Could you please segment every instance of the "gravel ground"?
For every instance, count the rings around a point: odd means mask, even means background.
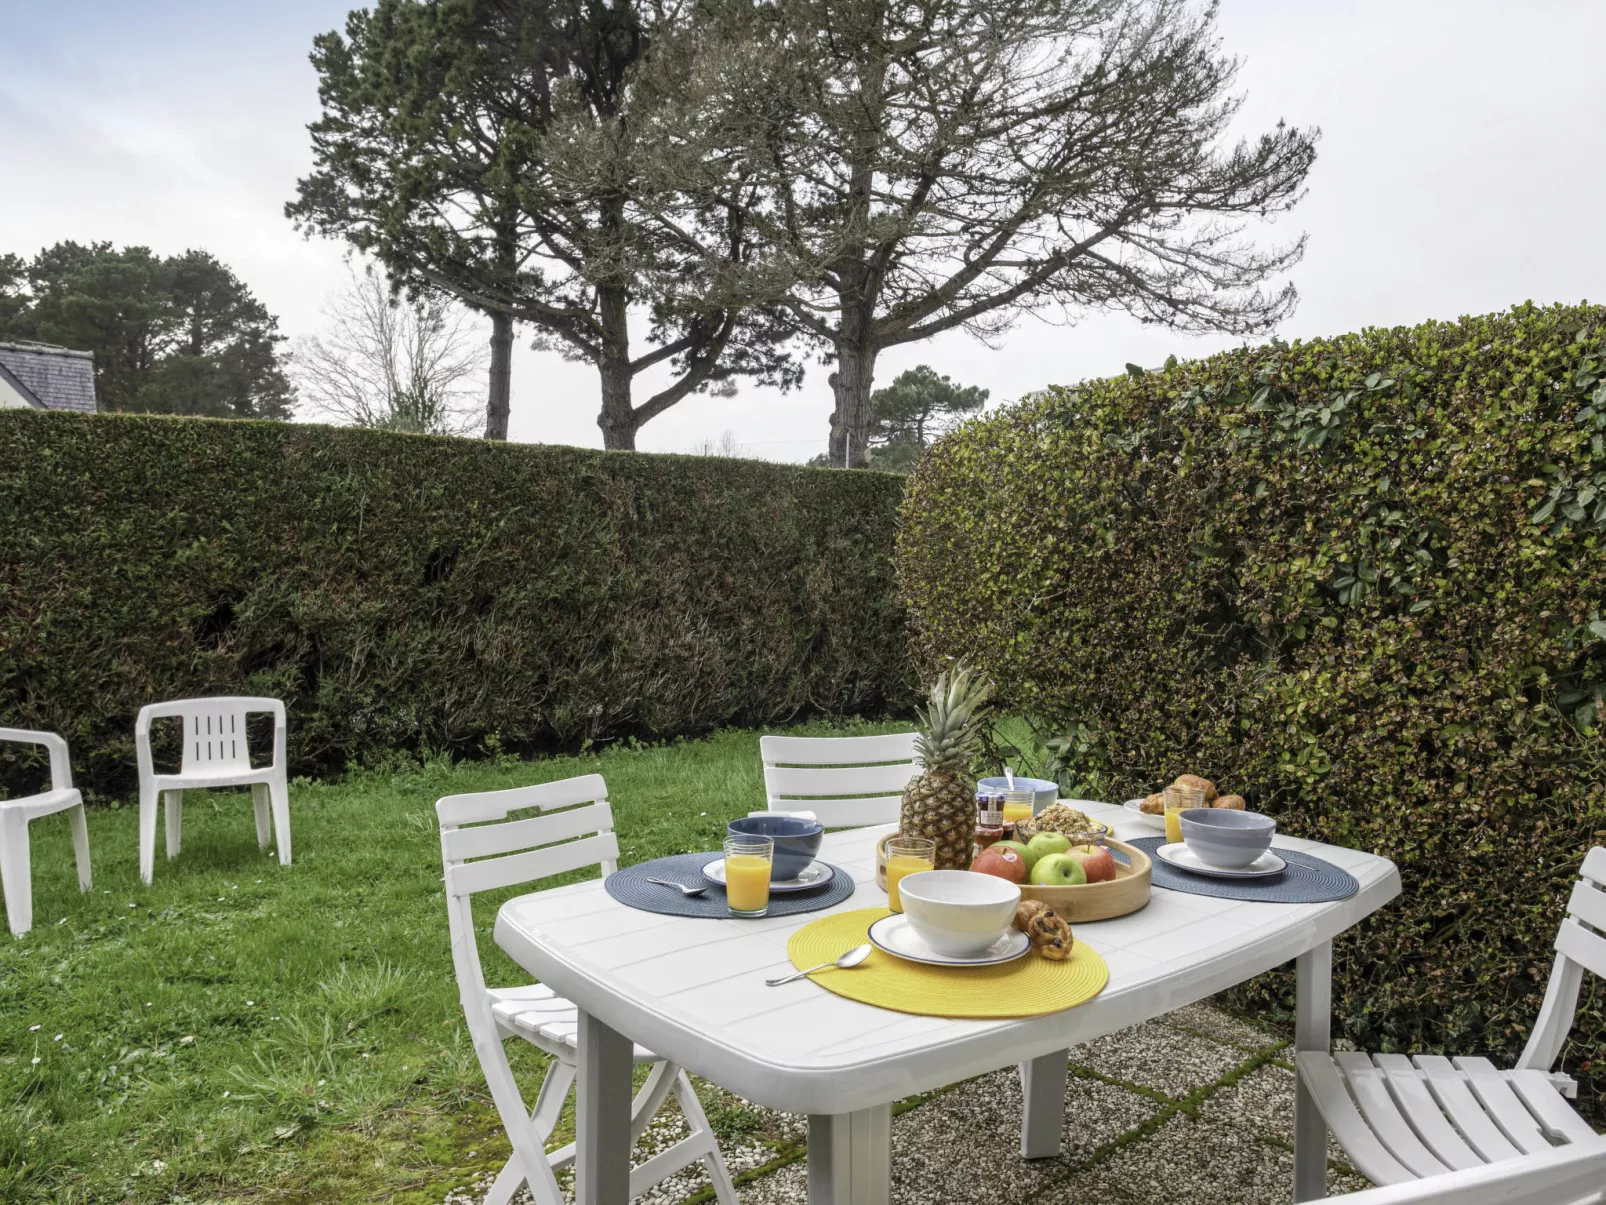
[[[892,1205],[1077,1205],[1090,1200],[1117,1205],[1283,1205],[1291,1199],[1293,1074],[1269,1060],[1281,1052],[1277,1035],[1208,1005],[1197,1005],[1072,1050],[1061,1154],[1058,1159],[1026,1161],[1017,1157],[1021,1100],[1018,1074],[1012,1068],[978,1077],[904,1111],[893,1120]],[[803,1119],[754,1108],[742,1135],[723,1144],[726,1161],[735,1177],[781,1157],[806,1138]],[[738,1187],[741,1205],[807,1205],[806,1161],[790,1162]],[[676,1205],[708,1184],[700,1166],[678,1173],[638,1200],[647,1205]],[[661,1150],[686,1132],[680,1114],[670,1106],[641,1139],[637,1159]],[[1356,1191],[1368,1183],[1344,1166],[1335,1146],[1329,1178],[1330,1193]],[[445,1205],[480,1205],[488,1180],[448,1196]],[[734,1103],[734,1098],[702,1084],[706,1102]]]

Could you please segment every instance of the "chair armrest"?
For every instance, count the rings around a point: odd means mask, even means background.
[[[48,750],[51,770],[52,788],[56,790],[69,789],[72,785],[68,747],[64,739],[57,734],[41,731],[6,728],[0,728],[0,741],[43,745]]]

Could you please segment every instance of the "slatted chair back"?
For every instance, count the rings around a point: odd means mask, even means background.
[[[617,868],[618,846],[603,776],[593,774],[534,786],[444,797],[437,802],[453,958],[466,1010],[489,1013],[472,920],[471,898],[476,893],[535,881],[590,866],[599,866],[605,876]],[[537,808],[544,814],[508,821],[509,813]]]
[[[771,736],[761,737],[761,753],[769,809],[779,811],[811,810],[826,828],[894,823],[898,820],[903,789],[923,768],[915,755],[915,736],[913,732],[873,736],[826,738]]]
[[[1555,942],[1556,956],[1539,1017],[1518,1065],[1520,1069],[1551,1070],[1565,1045],[1574,1021],[1584,973],[1588,971],[1606,982],[1606,846],[1596,846],[1584,858],[1579,880],[1575,883]]]

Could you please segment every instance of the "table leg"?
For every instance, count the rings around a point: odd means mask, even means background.
[[[1060,1050],[1019,1064],[1023,1098],[1021,1130],[1021,1156],[1026,1159],[1053,1158],[1060,1155],[1068,1068],[1068,1050]]]
[[[632,1042],[582,1010],[578,1016],[578,1075],[576,1104],[575,1205],[628,1205],[630,1198],[631,1111],[633,1056]]]
[[[1295,1047],[1297,1051],[1328,1051],[1330,1047],[1331,1017],[1332,948],[1329,941],[1298,957],[1296,961],[1297,993]],[[1322,1199],[1326,1193],[1327,1129],[1315,1103],[1302,1078],[1296,1077],[1294,1152],[1294,1202]]]
[[[890,1194],[890,1103],[847,1114],[808,1115],[808,1205],[888,1205]]]

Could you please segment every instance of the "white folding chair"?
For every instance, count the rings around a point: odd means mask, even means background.
[[[487,989],[478,955],[471,906],[472,895],[597,865],[605,876],[616,868],[618,849],[603,777],[595,774],[535,786],[445,797],[437,801],[453,959],[468,1030],[514,1152],[485,1197],[485,1205],[505,1205],[525,1182],[537,1205],[565,1205],[554,1174],[574,1161],[573,1142],[548,1155],[544,1150],[576,1077],[578,1018],[576,1006],[539,984],[513,988]],[[736,1205],[735,1191],[713,1131],[684,1070],[637,1045],[634,1061],[654,1065],[632,1105],[631,1140],[639,1138],[672,1092],[692,1133],[630,1170],[630,1196],[636,1197],[678,1170],[702,1159],[721,1205]],[[553,1057],[532,1109],[527,1113],[502,1042],[509,1037],[521,1038]],[[554,814],[508,821],[509,812],[533,808]]]
[[[916,736],[913,732],[873,736],[828,738],[763,736],[760,743],[768,805],[773,812],[808,808],[826,828],[871,825],[898,822],[903,789],[923,769],[914,752]]]
[[[1330,1131],[1359,1170],[1378,1185],[1396,1185],[1533,1157],[1571,1146],[1606,1150],[1606,1141],[1565,1102],[1577,1092],[1572,1078],[1550,1072],[1564,1045],[1574,1019],[1584,971],[1606,978],[1606,847],[1596,847],[1586,856],[1555,943],[1557,954],[1538,1021],[1515,1070],[1501,1071],[1484,1058],[1304,1051],[1296,1055],[1299,1076]],[[1552,1196],[1534,1199],[1558,1204],[1572,1198]]]
[[[183,790],[251,786],[259,848],[268,849],[270,806],[273,833],[281,866],[292,863],[286,768],[286,722],[283,702],[273,698],[219,697],[181,700],[148,705],[140,710],[135,727],[140,793],[139,848],[140,876],[148,886],[153,880],[156,819],[159,798],[164,806],[167,857],[172,858],[180,851]],[[177,774],[156,773],[149,739],[152,719],[179,717],[183,725],[181,764]],[[273,754],[270,765],[252,768],[247,741],[247,715],[266,712],[274,715]]]
[[[63,738],[53,733],[0,727],[0,741],[43,745],[49,752],[51,790],[13,800],[0,800],[0,885],[3,889],[9,927],[13,935],[25,932],[32,928],[30,821],[62,811],[68,811],[81,892],[91,889],[91,871],[85,812],[80,792],[72,786],[68,748]]]

